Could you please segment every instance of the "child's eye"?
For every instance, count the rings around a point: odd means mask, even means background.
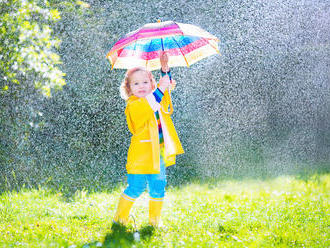
[[[144,84],[148,84],[147,80],[146,82],[145,80]]]

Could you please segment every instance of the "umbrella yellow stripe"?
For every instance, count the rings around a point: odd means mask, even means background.
[[[204,46],[202,47],[201,47],[188,54],[186,54],[186,58],[189,62],[191,64],[195,63],[200,60],[214,54],[217,54],[217,50],[210,46]]]

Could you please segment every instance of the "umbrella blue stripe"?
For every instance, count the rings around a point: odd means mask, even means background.
[[[135,42],[130,45],[125,47],[124,49],[127,50],[133,50],[147,52],[151,52],[158,51],[162,50],[162,46],[161,38],[155,38],[157,39],[152,39],[152,43],[150,44],[151,40],[142,40]],[[189,36],[175,36],[175,41],[176,39],[177,43],[170,37],[166,37],[162,38],[163,39],[164,49],[166,50],[178,48],[181,48],[187,45],[200,39],[199,37]]]

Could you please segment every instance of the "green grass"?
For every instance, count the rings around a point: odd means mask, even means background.
[[[209,183],[193,183],[180,187],[173,188],[169,187],[163,209],[163,222],[166,228],[154,230],[148,228],[147,224],[148,220],[147,193],[138,199],[132,210],[140,236],[140,241],[134,241],[133,235],[134,231],[133,227],[124,230],[111,230],[112,217],[115,211],[122,187],[110,193],[94,193],[78,192],[72,197],[68,199],[60,193],[44,189],[2,193],[0,197],[0,247],[110,247],[114,244],[120,244],[124,247],[318,247],[322,248],[330,246],[330,208],[329,203],[330,181],[330,174],[314,176],[306,179],[300,179],[290,176],[285,176],[267,180],[222,181]]]

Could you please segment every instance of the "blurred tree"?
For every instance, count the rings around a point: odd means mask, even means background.
[[[60,39],[56,37],[55,26],[61,18],[59,12],[65,9],[65,13],[75,14],[77,12],[75,6],[81,6],[83,2],[71,0],[64,1],[52,0],[48,1],[38,0],[1,0],[0,5],[0,175],[0,185],[12,189],[24,180],[30,182],[39,169],[32,168],[33,159],[25,159],[30,157],[31,153],[29,149],[33,144],[29,138],[35,129],[41,128],[45,124],[41,119],[43,115],[38,108],[43,99],[42,95],[48,98],[53,95],[51,91],[61,89],[66,84],[64,78],[65,74],[60,67],[62,62],[59,51]],[[22,173],[20,176],[18,171]]]
[[[42,5],[37,3],[37,1],[9,0],[0,2],[0,31],[0,52],[1,50],[0,61],[1,93],[4,94],[15,84],[28,84],[28,87],[33,86],[40,90],[42,94],[49,97],[51,94],[51,89],[61,89],[64,84],[65,86],[64,73],[56,66],[61,63],[60,56],[53,50],[59,46],[60,40],[53,36],[50,24],[60,19],[60,15],[57,9],[51,9],[49,3],[45,1]]]

